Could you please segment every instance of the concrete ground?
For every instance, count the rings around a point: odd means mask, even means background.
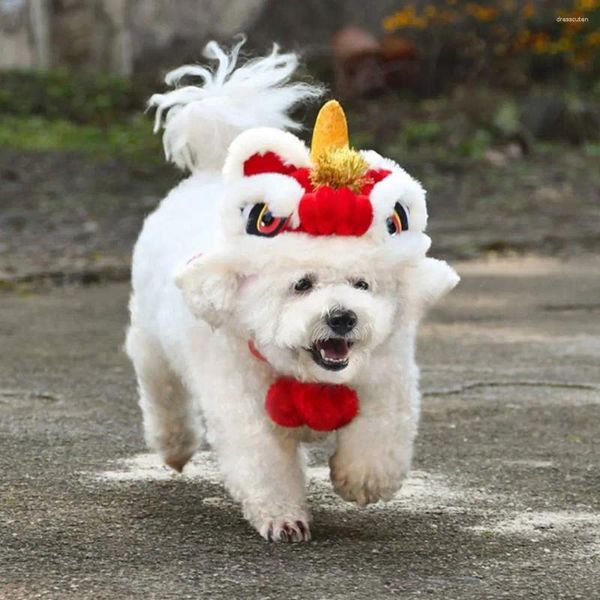
[[[314,511],[313,542],[301,545],[269,545],[250,529],[223,490],[208,452],[200,454],[184,476],[173,475],[144,450],[132,371],[121,349],[126,321],[127,285],[118,283],[80,288],[59,288],[33,294],[17,291],[0,295],[0,599],[338,598],[552,598],[595,598],[600,587],[600,455],[598,418],[600,399],[600,258],[560,261],[524,258],[458,265],[464,281],[423,325],[418,356],[423,369],[424,409],[413,474],[393,503],[360,510],[333,496],[322,461],[310,468],[310,500]]]

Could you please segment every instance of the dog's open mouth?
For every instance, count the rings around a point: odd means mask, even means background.
[[[324,340],[317,340],[309,350],[314,361],[320,366],[328,370],[337,371],[341,370],[348,366],[349,360],[349,355],[354,342],[341,338],[332,337]]]

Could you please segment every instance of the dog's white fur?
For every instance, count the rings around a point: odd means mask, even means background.
[[[311,165],[305,145],[290,134],[271,128],[294,125],[285,114],[292,105],[319,94],[315,87],[287,83],[298,62],[295,55],[274,53],[234,70],[239,44],[230,58],[214,43],[207,50],[220,63],[215,75],[203,67],[179,68],[166,81],[176,82],[187,74],[202,77],[204,87],[184,87],[150,99],[157,108],[157,125],[166,113],[164,144],[168,159],[192,171],[147,219],[134,251],[130,325],[126,347],[136,369],[147,443],[172,467],[180,470],[204,440],[216,451],[228,490],[242,504],[245,517],[265,538],[297,540],[308,539],[310,517],[306,504],[301,442],[321,437],[303,428],[285,429],[272,423],[263,409],[268,386],[283,373],[301,380],[348,384],[357,390],[361,410],[353,422],[336,432],[337,450],[330,460],[332,485],[341,497],[362,505],[392,498],[409,469],[419,413],[418,369],[414,360],[415,330],[424,311],[457,283],[458,277],[445,263],[424,257],[430,241],[423,232],[427,219],[423,188],[394,163],[372,152],[363,153],[369,162],[395,171],[373,189],[374,224],[362,238],[289,234],[267,239],[244,234],[244,206],[267,201],[273,214],[290,215],[297,221],[297,204],[303,189],[290,177],[274,174],[244,177],[241,165],[253,152],[273,150],[297,166]],[[354,342],[348,367],[340,371],[328,371],[317,365],[305,349],[328,332],[323,316],[339,305],[355,311],[359,322],[349,336]],[[399,198],[410,208],[411,228],[388,242],[385,238],[385,218]],[[316,284],[311,293],[294,294],[293,283],[308,274]],[[260,361],[248,351],[249,338],[268,361]],[[357,289],[350,284],[361,278],[370,284],[369,290]],[[223,174],[219,172],[231,142]]]

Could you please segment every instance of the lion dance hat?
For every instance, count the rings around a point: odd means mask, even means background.
[[[332,99],[321,108],[315,124],[310,152],[300,139],[290,133],[270,128],[256,128],[243,132],[231,144],[224,168],[227,191],[224,201],[223,223],[226,237],[248,236],[289,239],[300,234],[312,237],[352,237],[375,244],[406,241],[408,254],[424,254],[429,246],[429,238],[423,234],[427,221],[425,193],[421,185],[394,162],[372,151],[357,151],[350,147],[346,120],[342,107]]]

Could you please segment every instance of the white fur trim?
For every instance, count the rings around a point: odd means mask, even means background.
[[[239,275],[249,275],[262,272],[274,264],[285,269],[310,269],[316,265],[344,271],[360,276],[376,273],[380,275],[394,277],[395,270],[405,263],[409,263],[420,259],[424,256],[431,244],[430,238],[422,233],[408,231],[386,244],[375,243],[367,237],[337,236],[311,236],[304,233],[287,232],[273,238],[268,238],[243,234],[225,241],[216,249],[201,259],[209,259],[215,264],[222,264],[224,268],[234,269]]]
[[[370,196],[374,212],[373,227],[388,236],[385,224],[386,219],[392,214],[396,202],[399,202],[408,209],[408,217],[409,231],[424,231],[427,223],[427,212],[425,200],[425,191],[419,182],[410,176],[404,170],[398,169],[374,186]]]
[[[246,160],[255,154],[260,153],[272,152],[278,155],[285,163],[299,167],[309,167],[311,163],[308,149],[302,141],[291,133],[272,128],[261,127],[251,129],[243,132],[234,140],[229,149],[223,170],[226,183],[232,182],[244,177],[243,170],[243,165]]]
[[[367,162],[371,168],[378,169],[386,169],[392,171],[398,170],[402,168],[395,162],[391,159],[382,156],[378,153],[372,150],[361,150],[360,152],[363,157]]]
[[[426,193],[420,182],[411,176],[396,163],[392,160],[381,156],[372,150],[360,152],[372,168],[390,170],[391,174],[373,187],[370,196],[374,211],[374,217],[371,229],[375,238],[383,239],[387,234],[384,222],[392,213],[396,202],[401,202],[409,211],[408,219],[410,231],[425,231],[428,217],[425,199]]]

